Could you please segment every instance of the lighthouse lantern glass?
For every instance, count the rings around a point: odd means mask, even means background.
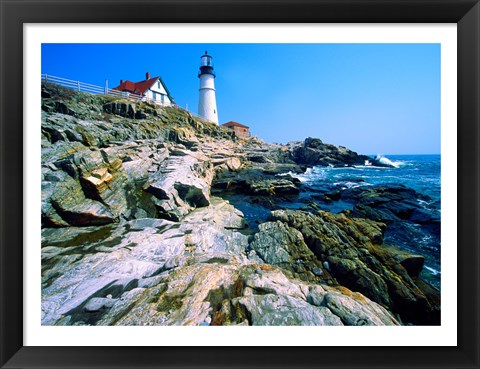
[[[201,66],[213,66],[212,59],[212,57],[208,55],[205,55],[201,57]]]

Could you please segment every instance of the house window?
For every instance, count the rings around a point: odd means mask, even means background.
[[[157,93],[153,91],[152,92],[152,98],[153,100],[157,100]]]
[[[165,95],[161,94],[161,103],[163,104],[165,101]]]
[[[157,85],[158,89],[161,89],[161,82],[159,81],[158,80]]]

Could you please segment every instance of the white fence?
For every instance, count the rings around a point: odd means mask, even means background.
[[[71,80],[47,74],[41,74],[42,83],[50,83],[58,85],[75,90],[81,92],[98,95],[100,94],[105,95],[109,95],[121,98],[124,98],[136,101],[145,101],[161,105],[166,105],[151,99],[144,96],[132,93],[115,90],[108,87],[108,83],[107,80],[105,86],[100,86],[94,85],[79,81]]]

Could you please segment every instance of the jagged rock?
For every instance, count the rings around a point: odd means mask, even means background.
[[[116,303],[117,299],[107,298],[102,298],[94,297],[87,302],[84,308],[86,312],[96,312],[101,310],[110,308]]]
[[[289,296],[281,296],[268,294],[266,295],[255,295],[238,298],[233,301],[233,305],[238,305],[247,311],[251,320],[251,325],[272,326],[283,325],[294,326],[298,325],[303,326],[322,325],[343,325],[340,319],[336,316],[326,307],[314,307],[303,300],[294,298]]]
[[[343,325],[342,319],[359,324],[364,321],[372,325],[398,325],[397,321],[384,309],[361,295],[345,289],[337,289],[328,287],[328,292],[317,285],[307,284],[289,279],[279,269],[272,269],[265,265],[241,265],[235,257],[221,262],[211,259],[206,263],[195,263],[164,273],[158,277],[158,282],[148,287],[136,287],[120,294],[110,308],[101,310],[101,314],[95,316],[95,321],[83,310],[83,315],[76,309],[59,320],[57,324],[83,324],[94,323],[98,325],[265,325]],[[331,294],[331,304],[342,316],[336,315],[328,306],[309,303],[303,292],[321,290],[326,295]],[[359,309],[362,318],[354,321],[355,309]],[[108,300],[100,297],[99,302]],[[341,301],[346,301],[345,307]]]
[[[247,263],[245,252],[248,242],[248,237],[225,227],[242,224],[240,220],[233,221],[233,217],[241,217],[237,210],[225,203],[215,199],[213,209],[198,209],[180,225],[163,219],[137,219],[116,227],[107,229],[95,227],[89,232],[72,232],[65,229],[50,229],[44,231],[42,243],[43,248],[42,257],[45,267],[42,273],[45,278],[42,298],[45,308],[43,324],[55,324],[61,315],[74,315],[81,311],[91,297],[104,298],[121,279],[133,282],[113,297],[118,298],[125,292],[140,285],[146,287],[150,284],[156,284],[150,279],[161,273],[186,265],[190,258],[196,258],[206,263],[228,263],[232,257]],[[202,210],[210,215],[215,208],[219,214],[217,220],[203,221]],[[68,270],[64,270],[66,258],[68,261]],[[74,260],[70,260],[71,255],[78,255]],[[63,302],[68,297],[68,303]],[[90,266],[95,265],[94,271]],[[84,241],[78,244],[77,240]]]
[[[249,154],[247,157],[248,160],[255,163],[271,163],[273,162],[263,155],[253,154]]]
[[[53,207],[57,209],[57,213],[69,224],[75,226],[84,226],[108,224],[114,222],[116,219],[109,209],[102,204],[96,201],[86,199],[80,204],[72,206],[68,203],[63,201],[59,202],[54,199],[52,201]]]
[[[341,284],[345,285],[356,291],[361,291],[369,296],[375,301],[386,306],[391,306],[392,304],[387,284],[378,272],[371,269],[361,260],[353,260],[346,257],[328,256],[327,259],[328,260],[331,272]]]
[[[99,168],[92,171],[91,175],[85,174],[82,178],[85,186],[89,188],[94,190],[96,196],[100,196],[101,193],[108,188],[110,183],[113,179],[112,173],[109,173],[108,168],[104,167],[103,168]]]
[[[299,182],[298,179],[292,177],[274,178],[275,170],[273,173],[267,172],[263,169],[251,169],[243,170],[238,173],[224,172],[214,180],[213,186],[215,189],[257,196],[266,196],[270,197],[281,196],[294,196],[299,194],[300,190],[297,186]]]
[[[60,171],[44,171],[44,186],[42,211],[44,224],[55,225],[66,225],[63,223],[79,226],[104,224],[114,221],[120,216],[128,217],[129,213],[126,190],[128,178],[122,167],[122,162],[119,158],[109,157],[105,152],[85,150],[76,152],[57,162],[58,167],[67,169],[70,174]]]
[[[347,289],[338,289],[331,287],[323,287],[289,279],[278,269],[260,266],[255,268],[245,266],[240,273],[244,279],[244,296],[233,298],[229,304],[223,303],[221,314],[225,314],[231,321],[242,322],[243,316],[247,316],[251,325],[343,325],[342,318],[349,324],[353,321],[344,318],[349,314],[353,317],[357,308],[366,314],[362,316],[372,325],[398,325],[397,320],[383,308],[360,294],[356,295]],[[329,293],[335,296],[337,294],[345,299],[346,304],[341,306],[340,317],[331,311],[322,301]]]
[[[241,160],[239,158],[235,157],[228,157],[224,158],[218,158],[212,159],[212,162],[215,167],[215,169],[217,173],[221,173],[221,170],[236,171],[237,171],[241,168],[242,164]]]
[[[111,102],[111,103],[104,104],[103,109],[106,113],[118,115],[123,117],[134,118],[136,114],[134,105],[130,103],[120,102]]]
[[[44,191],[42,201],[42,223],[49,225],[61,226],[70,225],[80,226],[91,225],[99,225],[114,222],[116,218],[109,208],[97,201],[86,198],[80,183],[75,180],[66,173],[60,172],[56,174],[63,180],[51,182],[44,181],[42,185]]]
[[[368,298],[367,298],[359,293],[352,293],[351,291],[344,289],[336,289],[326,287],[328,292],[324,295],[325,306],[329,308],[335,316],[338,316],[345,325],[351,325],[355,326],[364,325],[399,325],[398,321],[384,308],[381,305],[369,303]]]
[[[288,146],[276,144],[267,144],[261,140],[255,137],[247,141],[243,145],[242,150],[250,161],[256,164],[272,164],[276,165],[281,164],[294,164],[294,159],[290,150]]]
[[[110,310],[103,314],[100,319],[95,324],[99,326],[113,325],[117,324],[120,319],[127,314],[133,306],[141,300],[145,293],[145,288],[139,288],[135,288],[122,294],[120,298],[116,299],[115,303],[111,306]],[[149,322],[143,322],[142,326],[143,325],[150,325]]]
[[[337,146],[323,143],[320,139],[308,137],[303,143],[293,142],[289,144],[290,148],[292,151],[293,158],[296,163],[310,166],[314,166],[318,165],[323,166],[341,166],[364,165],[366,160],[372,163],[376,166],[386,166],[377,160],[364,155],[360,155],[342,146]]]
[[[192,210],[198,207],[208,206],[210,197],[210,185],[213,178],[213,167],[210,162],[197,158],[193,152],[185,151],[181,151],[184,155],[180,156],[178,155],[169,157],[147,183],[144,187],[147,191],[153,194],[156,198],[155,204],[160,215],[166,218],[177,221],[181,219]]]
[[[273,180],[253,181],[249,183],[250,190],[252,194],[257,195],[271,195],[269,196],[278,195],[297,195],[300,191],[290,180],[284,179],[275,179]]]
[[[282,221],[301,232],[306,243],[321,262],[328,261],[330,274],[342,285],[359,292],[399,314],[405,322],[409,322],[417,324],[439,324],[439,312],[438,299],[428,297],[423,293],[409,274],[416,275],[419,267],[418,257],[412,256],[408,257],[405,252],[394,252],[394,247],[383,247],[383,233],[386,225],[359,218],[348,218],[343,214],[336,215],[321,211],[314,215],[299,211],[280,210],[272,212],[272,219]],[[406,264],[409,271],[402,264]]]
[[[280,221],[275,222],[270,222],[259,224],[259,232],[254,235],[254,240],[250,245],[265,262],[276,265],[284,263],[290,263],[294,259],[303,259],[313,254],[306,244],[304,242],[302,234],[298,231],[289,227]],[[298,254],[292,257],[293,252]]]
[[[228,158],[225,162],[225,164],[228,170],[233,171],[239,170],[242,164],[239,158],[235,157],[230,157],[232,158]]]
[[[244,295],[263,295],[268,294],[285,295],[306,300],[308,292],[308,288],[303,284],[289,280],[281,270],[277,269],[273,269],[264,271],[261,269],[257,269],[253,273],[249,274],[244,277],[244,288],[245,286]]]
[[[144,112],[140,110],[135,112],[135,119],[146,119],[148,115]]]
[[[129,308],[128,313],[114,320],[116,325],[200,325],[211,317],[212,309],[210,300],[215,300],[215,290],[222,297],[221,287],[227,290],[229,286],[233,285],[237,277],[237,273],[232,265],[213,264],[197,264],[172,271],[169,275],[165,277],[163,283],[143,293],[142,298]],[[112,313],[108,313],[103,320],[112,320]]]
[[[296,276],[304,280],[317,282],[322,281],[328,281],[329,277],[328,272],[323,273],[323,268],[322,264],[304,242],[304,238],[300,232],[284,223],[278,221],[259,224],[259,232],[255,234],[250,246],[266,263],[279,266],[291,272]]]
[[[216,197],[211,197],[209,206],[201,209],[195,210],[188,215],[183,221],[191,223],[199,222],[197,223],[205,222],[217,224],[227,229],[243,229],[247,227],[244,217],[242,212],[235,208],[226,201]]]
[[[309,287],[308,292],[306,296],[306,301],[311,304],[317,306],[324,306],[324,298],[327,293],[325,289],[321,286],[317,284],[316,285],[310,286]]]
[[[184,146],[190,150],[195,151],[191,148],[198,145],[199,141],[195,134],[194,130],[188,127],[174,127],[170,134],[170,140]]]
[[[42,325],[198,325],[211,319],[211,324],[244,324],[246,311],[250,311],[250,324],[290,324],[341,325],[341,317],[336,315],[321,302],[331,290],[289,278],[279,269],[266,265],[256,265],[241,256],[241,251],[232,249],[232,245],[240,243],[229,238],[205,238],[206,228],[199,229],[197,210],[180,227],[175,223],[164,220],[144,219],[133,220],[120,227],[110,228],[108,232],[99,232],[104,228],[96,227],[84,250],[78,250],[78,246],[52,248],[49,244],[57,244],[59,237],[66,237],[72,245],[80,235],[87,241],[88,233],[73,233],[65,229],[52,229],[44,231],[43,248],[51,252],[41,254],[50,260],[44,273],[52,273],[51,277],[42,290]],[[372,306],[361,310],[373,314],[385,314],[382,310],[369,300],[361,300],[359,293],[357,300]],[[372,315],[370,319],[374,324],[393,323]],[[349,305],[341,310],[342,314],[353,313]],[[165,267],[176,254],[179,259],[170,266]],[[212,223],[211,228],[221,231],[221,225]],[[222,228],[225,235],[239,232]],[[349,295],[349,291],[345,289],[337,293]],[[73,256],[76,258],[68,263],[62,263]],[[62,256],[61,248],[67,253]]]
[[[55,105],[54,110],[59,113],[63,114],[70,115],[74,116],[76,114],[75,111],[68,107],[65,103],[66,102],[58,101],[54,103],[56,104]]]
[[[394,267],[396,265],[401,265],[407,272],[410,277],[414,278],[419,276],[423,268],[425,259],[423,256],[419,255],[412,254],[408,252],[401,250],[397,248],[386,245],[382,245],[381,249],[376,250],[376,254],[381,260],[385,265]]]
[[[363,188],[355,188],[342,191],[341,195],[341,199],[355,203],[354,213],[355,215],[368,218],[373,220],[385,222],[391,222],[397,220],[409,220],[416,223],[425,224],[440,223],[440,217],[426,216],[421,203],[432,201],[428,196],[420,194],[414,190],[399,184],[389,184],[391,185],[374,186]]]

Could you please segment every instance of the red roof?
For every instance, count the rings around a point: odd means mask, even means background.
[[[113,89],[121,91],[126,91],[140,95],[142,95],[156,83],[159,78],[160,77],[156,77],[138,82],[134,82],[127,80],[118,86],[114,88]]]
[[[235,126],[245,128],[249,128],[249,126],[244,125],[240,123],[232,121],[229,121],[229,122],[222,124],[222,126],[229,127],[233,127]]]

